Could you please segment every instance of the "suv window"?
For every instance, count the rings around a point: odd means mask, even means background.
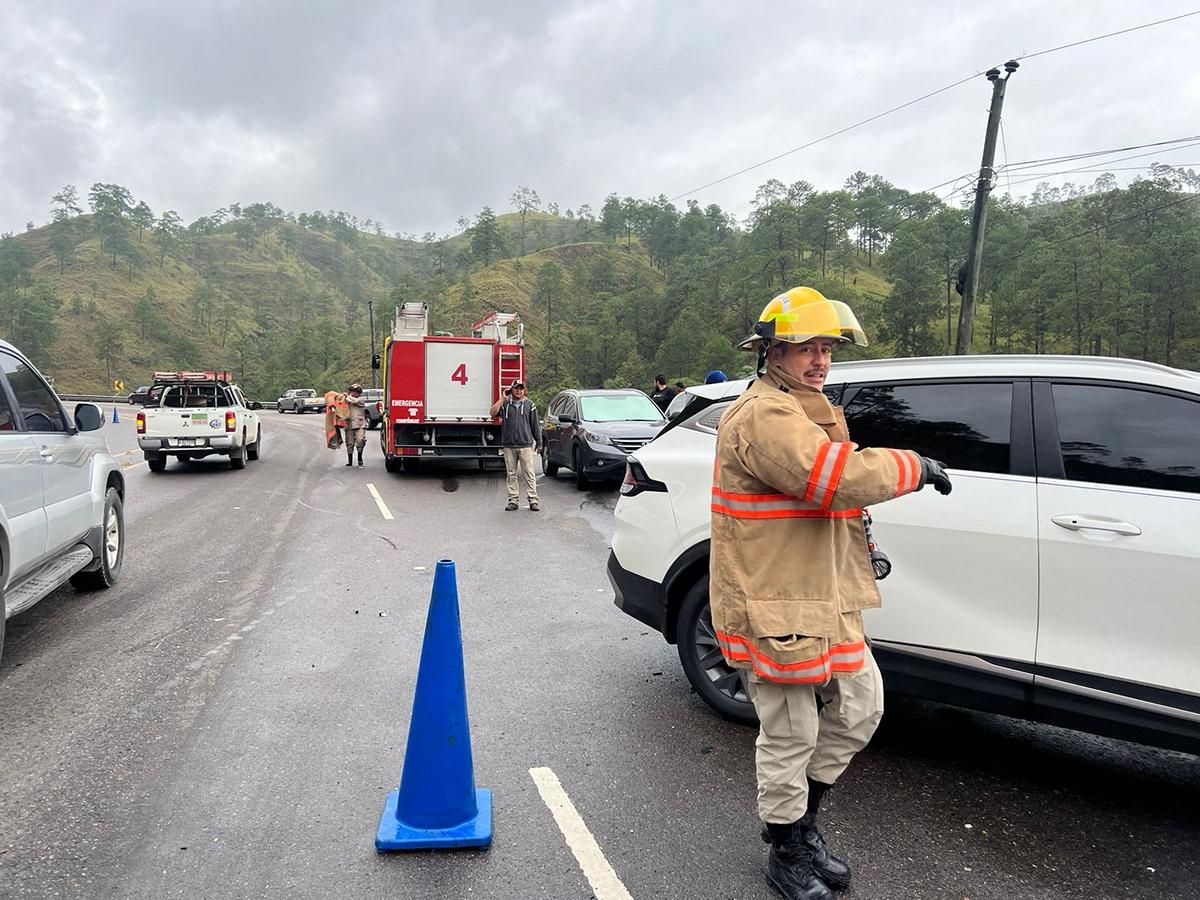
[[[26,430],[36,432],[63,432],[67,431],[61,408],[55,396],[35,372],[22,361],[7,354],[0,354],[0,368],[4,373],[15,396]]]
[[[6,394],[1,385],[0,387],[0,432],[9,432],[14,431],[16,427],[14,415]]]
[[[950,468],[1006,474],[1009,470],[1012,393],[1011,383],[951,383],[947,384],[869,385],[854,391],[845,411],[851,439],[863,447],[889,447],[909,450],[940,460]]]
[[[1054,384],[1052,389],[1066,479],[1098,483],[1200,493],[1200,402],[1149,391],[1100,385]]]

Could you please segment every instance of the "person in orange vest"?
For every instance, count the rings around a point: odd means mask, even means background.
[[[849,307],[807,287],[796,287],[769,302],[743,348],[757,350],[759,376],[722,416],[718,430],[711,509],[710,602],[715,636],[727,663],[745,672],[746,688],[761,723],[756,745],[758,811],[769,847],[767,879],[787,900],[825,900],[850,883],[850,867],[828,848],[816,821],[822,798],[872,736],[883,714],[883,684],[863,631],[862,609],[880,606],[864,525],[863,508],[933,485],[943,495],[952,489],[942,464],[907,449],[859,448],[851,443],[842,410],[832,406],[822,391],[835,343],[867,344],[865,335]]]

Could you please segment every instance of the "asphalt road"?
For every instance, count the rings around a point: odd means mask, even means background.
[[[136,452],[118,456],[128,468],[127,546],[121,583],[109,591],[85,595],[66,588],[10,622],[0,670],[0,897],[260,898],[589,898],[593,892],[529,772],[551,768],[615,874],[634,898],[771,898],[753,804],[753,731],[718,720],[689,690],[672,646],[616,609],[603,571],[615,491],[577,492],[568,476],[541,480],[542,512],[505,512],[503,475],[461,467],[412,476],[387,475],[372,433],[363,470],[322,447],[320,419],[269,413],[263,457],[237,473],[216,460],[150,474]],[[830,795],[826,834],[857,868],[851,898],[1200,898],[1200,759],[947,708],[896,700],[874,741]],[[476,782],[495,793],[495,842],[489,851],[376,855],[372,844],[386,795],[398,782],[433,569],[439,557],[457,562]],[[114,453],[135,448],[129,412],[121,424],[105,426]],[[394,518],[386,521],[366,484],[373,484]]]

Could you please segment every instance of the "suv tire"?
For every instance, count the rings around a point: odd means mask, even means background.
[[[544,448],[542,455],[542,461],[543,471],[546,477],[555,478],[559,471],[559,465],[551,460],[548,449]]]
[[[591,484],[589,479],[581,468],[579,448],[577,447],[572,450],[572,468],[575,472],[576,488],[581,491],[585,491],[591,489]]]
[[[722,717],[747,725],[757,725],[757,717],[745,691],[743,671],[728,666],[721,653],[712,624],[709,603],[709,576],[703,575],[688,592],[679,611],[676,632],[678,653],[687,678],[698,695]]]
[[[115,487],[109,487],[106,492],[102,524],[100,548],[100,567],[93,571],[80,571],[71,576],[70,581],[76,588],[84,590],[97,590],[111,587],[119,578],[123,562],[125,528],[123,516],[123,504],[119,494]]]

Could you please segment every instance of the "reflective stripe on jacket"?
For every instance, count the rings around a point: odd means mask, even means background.
[[[829,678],[860,670],[864,660],[861,610],[880,605],[861,518],[863,507],[912,492],[919,486],[920,460],[912,451],[875,448],[859,450],[850,442],[843,414],[816,388],[782,389],[760,377],[730,406],[719,425],[712,494],[712,537],[710,559],[710,602],[716,638],[727,661],[734,667],[752,669],[763,679],[785,683],[825,683]]]

